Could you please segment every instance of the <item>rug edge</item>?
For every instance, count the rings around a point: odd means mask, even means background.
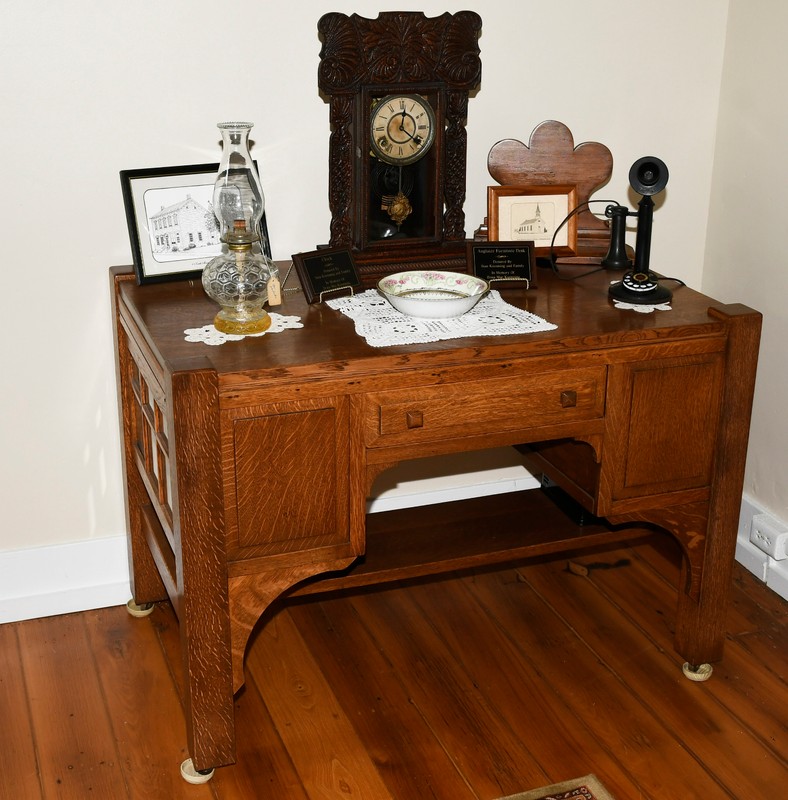
[[[595,800],[615,800],[609,792],[603,785],[597,776],[592,773],[587,775],[520,793],[500,798],[498,800],[539,800],[546,795],[576,788],[581,785],[587,785],[593,792],[595,796]]]

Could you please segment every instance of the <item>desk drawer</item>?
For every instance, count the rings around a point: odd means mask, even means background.
[[[368,396],[365,431],[367,446],[381,446],[502,432],[582,420],[600,418],[604,415],[606,366],[502,377],[375,393]]]

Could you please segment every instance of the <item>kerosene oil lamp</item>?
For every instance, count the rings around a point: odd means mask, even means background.
[[[207,264],[202,272],[202,284],[207,295],[221,306],[214,320],[215,327],[224,333],[245,335],[264,332],[271,325],[271,319],[264,307],[268,297],[268,285],[271,280],[278,280],[277,266],[264,252],[261,246],[261,222],[264,211],[264,195],[255,165],[249,153],[249,134],[254,124],[245,122],[225,122],[218,125],[223,137],[223,150],[213,194],[213,211],[220,225],[222,253]]]

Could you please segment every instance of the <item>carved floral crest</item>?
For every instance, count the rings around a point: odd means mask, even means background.
[[[472,88],[480,82],[481,63],[477,41],[482,21],[475,12],[463,11],[453,15],[448,13],[432,18],[414,12],[383,12],[375,19],[333,12],[323,16],[317,25],[323,41],[318,80],[320,89],[328,92],[353,91],[361,84],[412,82],[440,79],[452,88]]]

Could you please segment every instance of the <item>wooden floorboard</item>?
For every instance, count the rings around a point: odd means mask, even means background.
[[[339,598],[318,603],[304,603],[292,607],[289,612],[314,651],[322,653],[321,668],[347,713],[351,718],[392,795],[397,798],[413,796],[446,800],[467,795],[467,785],[453,764],[451,755],[434,735],[401,678],[398,665],[362,624],[353,604],[346,599]]]
[[[37,748],[38,765],[44,797],[92,797],[123,798],[128,797],[125,777],[105,700],[97,674],[96,665],[85,627],[85,615],[69,615],[36,620],[18,627],[21,658],[28,695],[31,723]]]
[[[544,679],[569,707],[579,723],[586,727],[624,771],[633,777],[644,794],[655,800],[686,800],[718,796],[718,785],[703,767],[666,730],[659,715],[655,717],[642,702],[639,694],[629,691],[625,681],[589,648],[577,629],[562,623],[562,619],[525,580],[509,580],[503,575],[478,576],[473,583],[474,595],[494,613],[495,620],[524,652],[531,653]],[[642,641],[631,654],[631,669],[639,668],[651,679],[657,668],[653,661],[642,662],[649,645]],[[608,625],[608,620],[588,619],[591,625]],[[596,772],[590,762],[585,772]],[[554,763],[552,770],[559,770],[562,765]],[[671,764],[671,771],[666,773],[665,764]]]
[[[217,800],[332,800],[489,800],[593,771],[619,800],[774,800],[784,796],[788,775],[788,605],[737,565],[724,658],[708,683],[694,684],[683,678],[672,641],[679,570],[677,552],[666,536],[649,542],[571,557],[588,571],[567,569],[567,557],[350,593],[309,597],[275,609],[254,637],[247,656],[246,685],[236,699],[238,763],[218,770],[209,785],[185,785],[177,771],[186,749],[181,689],[183,677],[177,621],[170,607],[161,603],[147,619],[133,619],[120,607],[0,626],[0,799],[41,800],[213,798]]]
[[[432,617],[422,615],[412,596],[424,587],[414,585],[406,595],[390,589],[354,599],[354,605],[368,631],[372,631],[377,643],[397,666],[397,677],[402,682],[410,700],[417,708],[427,727],[450,757],[452,765],[469,786],[459,797],[495,797],[510,793],[515,784],[541,785],[543,773],[524,740],[513,735],[507,721],[485,700],[473,673],[469,672],[464,661],[435,637]]]
[[[38,760],[36,751],[28,698],[18,639],[19,625],[0,625],[0,785],[9,796],[23,800],[35,800],[41,797]]]
[[[569,648],[574,638],[557,631],[536,650],[530,647],[518,624],[511,625],[490,614],[490,608],[480,601],[486,584],[495,587],[498,581],[511,588],[520,589],[518,574],[512,570],[466,578],[461,592],[440,596],[441,585],[425,586],[422,595],[416,597],[424,613],[441,620],[439,628],[482,691],[484,704],[493,708],[510,726],[513,734],[527,743],[543,774],[541,782],[531,778],[531,785],[549,784],[594,771],[603,772],[611,786],[625,787],[627,795],[635,792],[635,786],[607,745],[577,710],[555,677],[564,672],[560,664],[571,655]],[[564,653],[557,662],[554,653],[563,649]],[[461,625],[452,625],[453,617],[461,620]],[[441,617],[436,617],[432,608],[440,609]],[[541,616],[542,612],[537,601],[536,613]],[[514,790],[511,786],[504,786],[508,794]]]
[[[309,651],[290,615],[284,612],[275,616],[262,630],[248,658],[248,667],[258,687],[264,686],[266,704],[284,745],[289,753],[308,797],[374,797],[389,800],[390,796],[353,724],[338,701],[318,662]]]
[[[149,800],[191,798],[198,800],[211,797],[211,791],[205,786],[190,787],[171,766],[187,758],[185,721],[178,693],[170,675],[153,627],[125,614],[117,614],[113,608],[83,614],[88,634],[88,643],[96,662],[98,679],[107,709],[129,797]]]
[[[721,706],[723,718],[737,722],[741,730],[749,732],[772,750],[778,760],[788,756],[788,704],[781,701],[787,690],[786,684],[776,672],[788,658],[788,630],[785,624],[785,602],[773,593],[764,591],[762,586],[749,580],[750,576],[740,568],[732,606],[728,613],[728,632],[724,660],[716,665],[713,679],[704,686],[708,690],[700,694]],[[672,605],[666,614],[660,598],[664,593],[664,585],[660,583],[661,576],[648,569],[649,563],[640,556],[632,560],[641,601],[636,604],[627,604],[620,610],[650,636],[676,665],[681,661],[671,648],[673,625]],[[595,577],[595,582],[610,603],[620,607],[632,578],[626,573],[609,572]],[[765,604],[772,604],[773,610],[768,613],[765,607],[760,612],[762,622],[758,626],[756,609],[751,609],[752,618],[742,626],[741,607],[749,604],[745,597],[745,591],[763,598]],[[759,659],[753,656],[750,647],[742,645],[764,635],[772,642]],[[783,623],[779,624],[778,608],[782,606]],[[649,550],[641,550],[640,555],[649,555]]]
[[[736,791],[747,797],[768,797],[770,789],[778,785],[784,774],[784,766],[775,758],[764,758],[762,768],[754,771],[751,766],[768,753],[764,741],[746,726],[734,731],[726,725],[731,713],[715,700],[720,680],[701,685],[685,680],[677,670],[681,662],[669,649],[669,641],[661,636],[656,640],[622,613],[611,613],[608,601],[597,589],[596,583],[610,577],[610,573],[600,573],[595,579],[580,578],[551,564],[551,569],[521,571],[532,587],[543,597],[550,597],[553,609],[566,625],[576,630],[592,656],[599,659],[638,700],[646,714],[658,720],[676,744],[675,764],[682,763],[689,758],[702,765],[710,778],[731,794]],[[699,785],[697,779],[682,778],[677,786],[667,784],[657,793],[658,797],[692,797],[681,784]],[[645,577],[634,562],[620,570],[631,581],[643,581]],[[632,673],[643,670],[649,675],[647,682]]]

